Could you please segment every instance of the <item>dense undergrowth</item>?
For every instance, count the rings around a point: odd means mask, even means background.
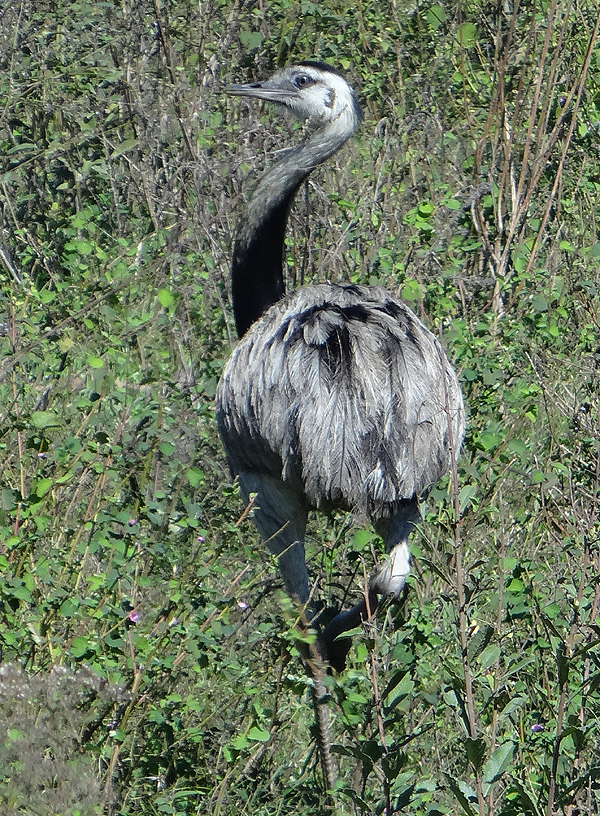
[[[367,116],[359,136],[305,185],[291,217],[288,285],[321,279],[377,282],[397,291],[443,340],[462,377],[470,424],[457,475],[436,487],[424,506],[424,525],[414,541],[415,569],[405,606],[373,621],[354,645],[346,673],[330,678],[330,713],[340,780],[335,800],[338,813],[495,814],[501,816],[597,813],[600,769],[599,553],[600,57],[597,5],[593,1],[382,3],[238,2],[102,3],[22,0],[0,11],[0,326],[0,811],[7,814],[319,814],[328,808],[312,737],[308,685],[295,644],[294,611],[228,477],[215,428],[212,396],[233,341],[227,269],[235,223],[258,172],[295,134],[274,112],[222,95],[222,83],[260,78],[295,58],[321,58],[342,69],[357,88]],[[378,541],[357,519],[316,517],[310,532],[311,567],[325,602],[337,606],[359,591]]]

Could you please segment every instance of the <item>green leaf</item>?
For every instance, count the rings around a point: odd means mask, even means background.
[[[186,473],[188,481],[191,487],[196,488],[205,481],[205,476],[204,472],[197,468],[193,467],[188,469],[187,473]]]
[[[157,298],[159,302],[163,308],[167,308],[173,305],[175,301],[175,297],[169,290],[165,289],[161,289],[157,294]]]
[[[427,11],[425,16],[428,23],[434,31],[438,30],[447,18],[444,8],[440,4],[435,4]]]
[[[13,741],[19,741],[24,739],[25,735],[16,728],[8,728],[6,733],[8,740]]]
[[[478,447],[484,451],[489,451],[497,447],[501,443],[502,439],[501,435],[487,431],[483,431],[477,440]]]
[[[483,781],[488,787],[500,779],[511,764],[515,749],[515,745],[511,740],[502,744],[496,748],[486,762],[483,768]],[[485,791],[486,795],[490,791]]]
[[[580,728],[573,726],[569,726],[562,731],[560,735],[560,741],[568,737],[572,739],[577,751],[581,751],[584,745],[585,739],[584,731]]]
[[[356,531],[353,536],[351,541],[351,545],[354,550],[361,552],[370,545],[374,537],[372,531],[362,529]]]
[[[51,411],[36,411],[31,416],[31,422],[33,426],[39,430],[55,427],[60,427],[61,423],[60,417],[55,413]]]
[[[569,660],[566,655],[565,643],[561,642],[558,647],[556,653],[558,672],[559,685],[562,687],[567,683],[569,671]]]
[[[83,239],[76,239],[65,244],[65,249],[68,251],[72,251],[82,255],[90,255],[94,249],[94,245],[87,240]]]
[[[415,684],[411,677],[409,672],[402,670],[393,677],[381,698],[386,700],[386,714],[405,700],[410,699],[414,696],[414,692]]]
[[[112,154],[112,158],[115,158],[134,148],[138,145],[138,140],[131,138],[123,141],[116,147]]]
[[[10,511],[15,507],[18,500],[18,496],[17,492],[9,488],[3,487],[1,490],[1,506],[3,510]]]
[[[523,697],[516,697],[512,698],[502,710],[502,715],[507,716],[522,707],[527,702],[527,698]]]
[[[22,143],[6,151],[6,156],[12,155],[19,152],[30,151],[35,151],[37,148],[35,144],[29,143]]]
[[[481,653],[478,658],[482,671],[494,664],[499,659],[501,652],[500,648],[495,644],[489,644]]]
[[[94,356],[89,356],[86,361],[89,366],[93,368],[99,369],[104,367],[104,361],[100,357]]]
[[[270,738],[270,733],[265,730],[255,726],[253,726],[248,733],[248,738],[251,740],[261,742],[267,742]]]
[[[458,38],[462,47],[467,48],[471,47],[474,43],[476,38],[477,32],[475,25],[471,23],[467,22],[462,24],[458,28]]]
[[[402,287],[401,295],[404,300],[413,301],[421,301],[424,297],[425,291],[421,284],[414,280],[408,279]]]
[[[465,508],[473,503],[472,500],[477,493],[477,489],[476,485],[464,485],[459,492],[459,504],[461,515]]]
[[[254,51],[262,44],[264,37],[262,33],[255,31],[250,32],[250,31],[241,30],[239,33],[240,40],[245,48],[250,51]]]
[[[16,586],[9,586],[7,589],[8,593],[13,597],[23,601],[30,602],[32,599],[31,591],[25,586],[21,584]]]
[[[474,739],[468,737],[465,740],[465,746],[468,759],[477,772],[482,766],[485,758],[486,750],[485,742],[482,738]]]
[[[53,483],[53,480],[49,478],[43,478],[38,481],[35,485],[35,494],[38,498],[42,498],[50,489]]]
[[[79,658],[83,657],[87,653],[89,649],[89,643],[87,637],[79,636],[74,639],[70,647],[70,652],[74,657]]]
[[[458,801],[464,812],[469,816],[476,816],[476,813],[469,803],[469,799],[475,800],[476,798],[474,791],[461,781],[454,778],[445,772],[445,777],[448,784]]]

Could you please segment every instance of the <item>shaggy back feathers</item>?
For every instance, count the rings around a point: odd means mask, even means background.
[[[453,443],[457,452],[464,434],[464,415],[459,384],[439,342],[407,307],[380,287],[322,284],[295,291],[271,307],[240,341],[225,369],[217,394],[217,419],[233,476],[243,472],[270,472],[304,493],[311,508],[334,506],[364,512],[374,520],[393,514],[401,501],[423,493],[448,470],[450,455],[448,409],[451,419]]]

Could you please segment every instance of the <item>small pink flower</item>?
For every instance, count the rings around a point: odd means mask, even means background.
[[[37,455],[38,459],[46,459],[46,453],[42,452],[39,452]]]
[[[134,624],[139,622],[140,618],[140,614],[137,610],[133,610],[128,613],[127,618],[130,622]]]
[[[237,603],[238,607],[242,610],[247,610],[249,605],[246,602],[242,601],[238,601]]]
[[[539,723],[535,723],[531,725],[531,729],[532,733],[538,733],[544,730],[544,726]]]
[[[133,518],[130,518],[128,522],[129,526],[134,526],[136,523],[137,525],[137,519]]]
[[[203,544],[205,540],[205,537],[201,535],[199,535],[196,540],[199,544]]]

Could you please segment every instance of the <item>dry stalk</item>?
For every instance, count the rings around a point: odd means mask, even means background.
[[[468,655],[468,631],[469,625],[463,579],[463,546],[460,529],[461,525],[458,474],[457,461],[458,455],[453,434],[451,413],[448,393],[446,388],[446,401],[445,410],[447,415],[451,466],[451,486],[453,505],[453,529],[454,553],[456,576],[458,628],[462,667],[465,690],[465,700],[468,723],[467,727],[470,739],[474,740],[478,738],[477,718],[473,688],[473,682]],[[479,768],[474,767],[476,782],[475,788],[480,816],[485,816],[485,799],[483,793],[482,781]],[[442,356],[440,360],[443,372],[444,361]]]
[[[388,752],[385,736],[385,730],[382,709],[382,702],[377,679],[377,668],[375,655],[372,650],[370,656],[371,672],[371,676],[375,706],[379,736],[382,748],[382,755],[386,756]],[[384,816],[391,816],[392,812],[390,788],[386,773],[383,776],[384,795],[385,799]]]

